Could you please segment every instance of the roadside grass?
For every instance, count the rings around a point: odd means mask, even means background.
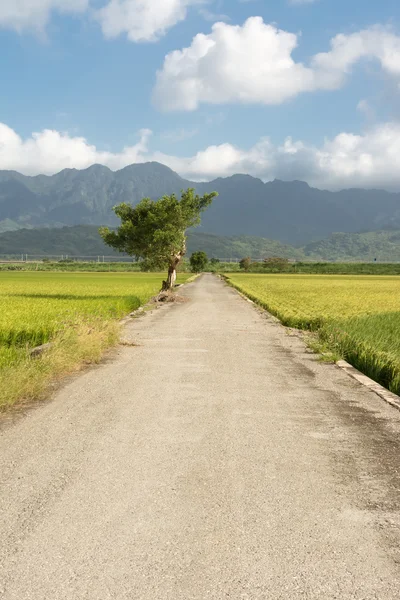
[[[316,335],[308,341],[309,346],[321,354],[326,361],[344,359],[361,371],[396,394],[400,394],[400,278],[392,277],[350,276],[332,276],[242,275],[227,275],[228,282],[273,314],[286,326],[313,331]]]
[[[120,328],[119,320],[145,303],[158,292],[163,278],[162,274],[125,274],[11,273],[0,273],[0,410],[6,409],[20,401],[30,402],[41,398],[46,392],[50,383],[61,376],[79,370],[82,366],[100,361],[106,349],[118,344]],[[29,354],[32,348],[48,342],[53,345],[38,358],[34,358]],[[179,278],[180,283],[185,282],[191,275],[182,274]]]
[[[96,321],[77,323],[73,326],[56,335],[52,340],[52,346],[39,358],[31,358],[28,348],[20,349],[6,349],[5,353],[8,360],[4,361],[4,352],[0,350],[0,360],[3,359],[0,365],[0,411],[9,408],[19,401],[30,402],[40,399],[46,394],[50,383],[60,377],[77,371],[85,366],[99,362],[105,351],[118,343],[119,335],[119,329],[117,321],[104,321],[100,319]]]

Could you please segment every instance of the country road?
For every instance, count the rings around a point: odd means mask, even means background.
[[[69,381],[51,400],[0,426],[0,598],[4,600],[124,600],[283,599],[396,600],[400,594],[400,413],[335,366],[319,363],[298,337],[292,335],[212,275],[205,275],[182,290],[187,302],[165,306],[127,324],[124,338],[137,346],[121,345],[104,363]]]

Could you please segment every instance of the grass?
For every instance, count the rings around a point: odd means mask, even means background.
[[[50,382],[56,377],[77,370],[83,365],[99,361],[105,350],[118,342],[119,334],[119,320],[146,302],[159,291],[163,276],[159,274],[92,273],[94,274],[70,273],[0,272],[0,410],[8,407],[21,400],[32,401],[42,396]],[[52,347],[39,359],[30,358],[30,348],[52,341]],[[178,279],[182,283],[191,276],[183,274]]]
[[[400,263],[387,263],[339,262],[303,262],[299,261],[289,263],[282,268],[282,273],[287,274],[304,274],[337,275],[400,275]],[[266,265],[262,263],[253,263],[250,269],[251,272],[264,273],[276,273],[280,271],[275,267]]]
[[[8,262],[0,263],[0,271],[25,272],[25,271],[46,272],[137,272],[141,272],[140,263],[131,260],[130,262],[83,262],[72,260],[56,261],[44,260],[46,261],[26,262]],[[189,270],[186,260],[180,265],[179,270],[182,272]]]
[[[400,394],[400,278],[383,276],[330,276],[230,274],[228,278],[232,285],[280,319],[283,324],[288,326],[315,331],[319,339],[319,345],[330,352],[332,356],[343,358],[360,370],[395,393]]]

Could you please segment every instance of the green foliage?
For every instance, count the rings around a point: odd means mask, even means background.
[[[197,251],[192,254],[190,258],[190,264],[192,272],[199,273],[205,270],[206,267],[208,263],[208,258],[206,253],[202,251]]]
[[[246,258],[242,258],[239,263],[240,269],[247,271],[245,272],[249,271],[252,262],[250,257],[244,257]]]
[[[400,230],[382,230],[357,233],[335,233],[325,239],[308,244],[304,249],[306,255],[320,258],[326,260],[336,260],[340,261],[353,260],[362,260],[372,262],[376,259],[379,261],[400,261]]]
[[[70,257],[81,256],[95,257],[100,256],[121,255],[118,251],[106,245],[98,234],[98,226],[80,225],[71,227],[35,229],[21,229],[17,231],[0,234],[0,254],[15,255],[16,259],[21,258],[21,253],[31,255],[50,255],[57,256],[66,255]],[[273,240],[248,236],[240,236],[228,237],[208,234],[192,229],[187,232],[188,255],[197,250],[205,251],[208,256],[239,259],[244,256],[261,257],[271,255],[277,255],[295,259],[301,259],[305,256],[300,250]]]
[[[344,261],[358,261],[363,259],[372,264],[377,257],[380,272],[392,273],[394,267],[380,263],[380,261],[400,261],[400,230],[381,231],[353,234],[334,234],[330,238],[309,245],[302,249],[283,244],[275,240],[249,236],[220,236],[203,233],[192,229],[187,232],[187,246],[189,256],[194,251],[201,250],[213,257],[239,259],[248,255],[255,259],[272,256],[285,258],[295,261],[289,265],[288,272],[318,272],[325,273],[368,272],[372,267],[365,264],[344,265]],[[93,257],[110,255],[121,256],[119,252],[106,245],[98,234],[98,227],[83,225],[53,229],[21,229],[0,234],[0,254],[13,255],[17,261],[22,254],[35,255],[51,255],[58,258],[62,255],[70,257],[83,256]],[[251,271],[269,272],[269,268],[261,263],[253,263]],[[315,260],[341,261],[336,263],[322,262],[317,266]],[[301,262],[307,259],[315,262]]]
[[[356,262],[342,263],[316,262],[292,262],[285,266],[284,272],[288,274],[295,274],[304,275],[308,274],[333,275],[400,275],[400,264],[396,263],[392,264],[388,263],[360,263]],[[249,270],[253,273],[275,273],[279,272],[275,266],[271,266],[265,263],[253,262]],[[235,270],[230,263],[226,263],[220,267],[221,271],[227,270],[230,271]]]
[[[100,234],[107,245],[133,256],[147,260],[160,266],[169,266],[178,256],[182,257],[186,251],[186,230],[199,224],[201,214],[211,203],[216,193],[207,194],[202,197],[196,195],[194,189],[183,191],[180,200],[173,194],[169,196],[164,196],[156,202],[146,197],[135,207],[125,203],[119,205],[114,208],[115,213],[121,221],[121,226],[115,231],[105,228],[100,228]]]
[[[214,235],[196,231],[190,231],[188,237],[188,249],[189,253],[199,250],[205,251],[209,256],[213,256],[222,259],[240,259],[243,257],[250,256],[255,259],[271,256],[280,256],[294,260],[300,260],[306,258],[302,250],[276,240],[253,236],[228,236]]]
[[[263,264],[264,268],[265,268],[272,272],[282,272],[288,269],[289,265],[289,263],[288,259],[280,257],[272,257],[264,259]]]

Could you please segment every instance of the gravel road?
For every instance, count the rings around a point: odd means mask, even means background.
[[[0,426],[0,597],[4,600],[91,600],[318,599],[397,600],[400,595],[400,413],[334,366],[319,363],[299,339],[269,318],[212,275],[205,275],[183,289],[188,302],[165,306],[127,324],[124,337],[138,346],[121,346],[100,366],[72,379],[49,401]]]

